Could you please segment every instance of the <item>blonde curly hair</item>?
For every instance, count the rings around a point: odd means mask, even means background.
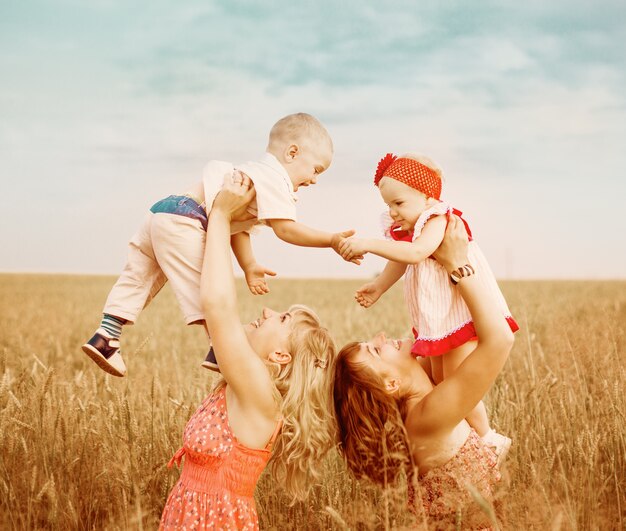
[[[336,425],[332,413],[332,373],[337,349],[328,330],[322,326],[319,317],[305,305],[293,305],[287,310],[291,315],[290,325],[291,329],[287,343],[287,350],[292,356],[291,363],[281,364],[268,361],[267,364],[275,384],[274,396],[281,413],[283,421],[282,429],[274,444],[272,456],[268,465],[270,472],[294,502],[305,498],[316,481],[320,479],[323,458],[336,442]],[[221,378],[216,384],[216,388],[223,386],[226,382]]]

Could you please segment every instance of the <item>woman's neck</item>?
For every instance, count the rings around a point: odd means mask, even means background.
[[[431,392],[434,386],[428,374],[417,364],[414,369],[410,373],[409,378],[406,378],[407,386],[402,394],[405,405],[406,416],[421,402],[423,398]]]
[[[429,375],[419,363],[416,362],[411,364],[406,378],[405,377],[406,388],[403,394],[407,397],[419,396],[420,400],[434,388],[434,385]]]

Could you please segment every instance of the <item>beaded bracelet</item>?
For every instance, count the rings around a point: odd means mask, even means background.
[[[459,269],[454,270],[450,273],[450,277],[453,284],[456,285],[462,278],[470,276],[475,274],[475,270],[470,264],[466,264],[457,268]]]

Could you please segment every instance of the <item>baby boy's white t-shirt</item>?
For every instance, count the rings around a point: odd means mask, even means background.
[[[250,177],[256,189],[256,196],[248,208],[248,212],[256,217],[252,220],[240,222],[236,221],[231,224],[231,234],[250,230],[253,226],[272,219],[281,219],[296,220],[296,205],[297,197],[294,191],[292,183],[286,170],[272,154],[266,152],[261,159],[236,166],[228,162],[218,161],[210,161],[203,170],[203,183],[207,212],[211,207],[212,203],[223,184],[225,175],[232,175],[234,169],[238,169]]]

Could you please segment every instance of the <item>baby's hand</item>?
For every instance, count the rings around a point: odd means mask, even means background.
[[[247,284],[251,293],[255,295],[262,295],[266,294],[270,291],[265,279],[265,275],[272,276],[276,276],[276,272],[268,269],[257,263],[254,263],[244,271]]]
[[[355,230],[349,230],[342,232],[333,234],[331,246],[335,252],[341,256],[340,248],[344,241],[355,234]],[[345,260],[355,264],[360,265],[363,255],[357,255]]]
[[[351,238],[346,238],[340,243],[339,248],[339,253],[344,260],[351,261],[356,257],[362,258],[368,251],[367,246],[367,241],[364,239],[353,237],[349,237]]]
[[[355,299],[362,307],[367,308],[371,306],[379,299],[383,292],[374,281],[361,286],[356,292],[355,295]]]

